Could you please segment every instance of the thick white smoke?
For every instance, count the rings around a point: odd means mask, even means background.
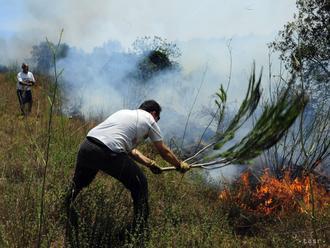
[[[208,65],[202,65],[192,71],[166,71],[147,81],[142,81],[131,79],[130,74],[136,70],[140,58],[131,53],[127,52],[116,42],[109,42],[100,47],[95,49],[90,53],[86,53],[81,50],[74,49],[70,49],[66,58],[59,60],[58,67],[64,69],[63,76],[63,84],[65,95],[67,99],[66,111],[70,112],[74,111],[79,112],[86,118],[104,117],[122,108],[137,108],[145,99],[155,99],[161,104],[164,110],[162,113],[161,123],[165,124],[164,132],[165,136],[178,136],[182,135],[186,120],[197,94],[198,96],[196,103],[191,115],[189,129],[193,126],[195,128],[199,127],[199,131],[202,132],[203,125],[209,118],[212,110],[211,97],[216,91],[219,86],[221,76],[216,74]]]

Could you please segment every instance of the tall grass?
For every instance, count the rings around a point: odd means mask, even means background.
[[[55,104],[57,94],[58,82],[61,72],[58,74],[56,62],[57,50],[59,48],[61,41],[63,30],[62,30],[57,46],[53,46],[47,39],[47,41],[49,48],[52,52],[52,61],[54,68],[54,79],[53,88],[51,96],[48,96],[49,104],[49,115],[47,127],[47,135],[46,146],[44,154],[45,154],[43,159],[44,163],[44,168],[43,172],[42,183],[40,203],[39,224],[38,231],[38,237],[37,246],[39,247],[41,246],[42,236],[41,238],[42,233],[44,213],[45,188],[46,182],[47,171],[49,163],[49,156],[50,150],[51,138],[53,115],[53,111]]]

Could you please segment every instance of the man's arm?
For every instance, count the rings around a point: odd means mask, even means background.
[[[32,86],[37,82],[30,80],[28,80],[27,84],[28,82],[29,86]]]
[[[150,167],[151,165],[154,161],[150,159],[144,155],[138,150],[137,149],[133,149],[130,154],[133,158],[133,159],[147,167]]]
[[[31,83],[32,87],[36,82],[36,81],[33,74],[31,72],[31,80],[28,82]]]
[[[157,141],[153,142],[154,145],[163,159],[174,166],[179,169],[181,168],[181,163],[180,161],[170,149],[165,145],[163,141]]]
[[[133,158],[135,160],[145,166],[149,168],[152,172],[156,174],[160,174],[162,171],[160,167],[154,161],[142,154],[139,150],[135,149],[133,149],[130,154]]]
[[[26,79],[26,83],[30,86],[33,86],[36,82],[33,74],[29,72],[29,74],[30,74],[28,79]]]
[[[20,84],[26,86],[33,86],[35,82],[34,81],[26,80],[24,81],[19,81]]]

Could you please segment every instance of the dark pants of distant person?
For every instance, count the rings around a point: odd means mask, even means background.
[[[100,170],[117,179],[130,191],[133,199],[134,213],[134,217],[132,229],[135,233],[142,233],[147,227],[147,221],[149,213],[148,196],[148,190],[147,179],[141,170],[131,158],[126,153],[117,153],[113,152],[101,142],[96,139],[89,137],[87,137],[81,145],[78,153],[75,171],[71,188],[70,189],[66,198],[66,203],[67,207],[71,208],[71,205],[80,191],[91,183],[99,170]]]
[[[31,90],[17,90],[17,94],[20,106],[20,108],[22,115],[24,115],[31,112],[32,108],[32,94]],[[28,107],[27,112],[25,112],[24,107],[25,104],[28,104]]]

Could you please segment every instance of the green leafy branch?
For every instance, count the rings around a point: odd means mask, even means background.
[[[222,148],[225,143],[234,138],[235,133],[251,116],[254,112],[257,107],[260,100],[261,95],[261,91],[260,87],[262,75],[262,71],[261,70],[260,75],[256,83],[255,67],[254,63],[249,81],[248,89],[245,97],[237,113],[232,120],[224,133],[220,134],[219,133],[215,136],[214,149],[218,150],[218,149]],[[222,103],[225,98],[226,100],[226,95],[219,94],[219,97]],[[220,104],[219,101],[215,103]],[[223,116],[219,116],[223,119]]]
[[[302,92],[294,92],[290,86],[293,85],[294,77],[288,85],[288,86],[279,96],[277,100],[265,106],[262,113],[249,133],[242,139],[234,145],[224,151],[219,151],[226,143],[234,138],[236,132],[252,115],[255,111],[259,103],[261,96],[261,91],[260,86],[261,82],[262,72],[260,72],[260,76],[256,80],[255,71],[255,63],[253,66],[246,95],[238,111],[231,121],[226,130],[222,133],[216,133],[211,143],[203,148],[193,156],[185,160],[186,162],[191,161],[192,167],[200,167],[208,169],[212,169],[226,166],[232,163],[245,163],[254,158],[277,143],[283,136],[303,111],[308,102],[308,98]],[[215,101],[218,108],[228,99],[221,89],[217,94],[219,100]],[[212,155],[203,157],[202,159],[198,159],[200,154],[213,146]],[[173,167],[165,167],[163,171],[176,169]],[[212,165],[218,165],[215,167],[209,167]]]

